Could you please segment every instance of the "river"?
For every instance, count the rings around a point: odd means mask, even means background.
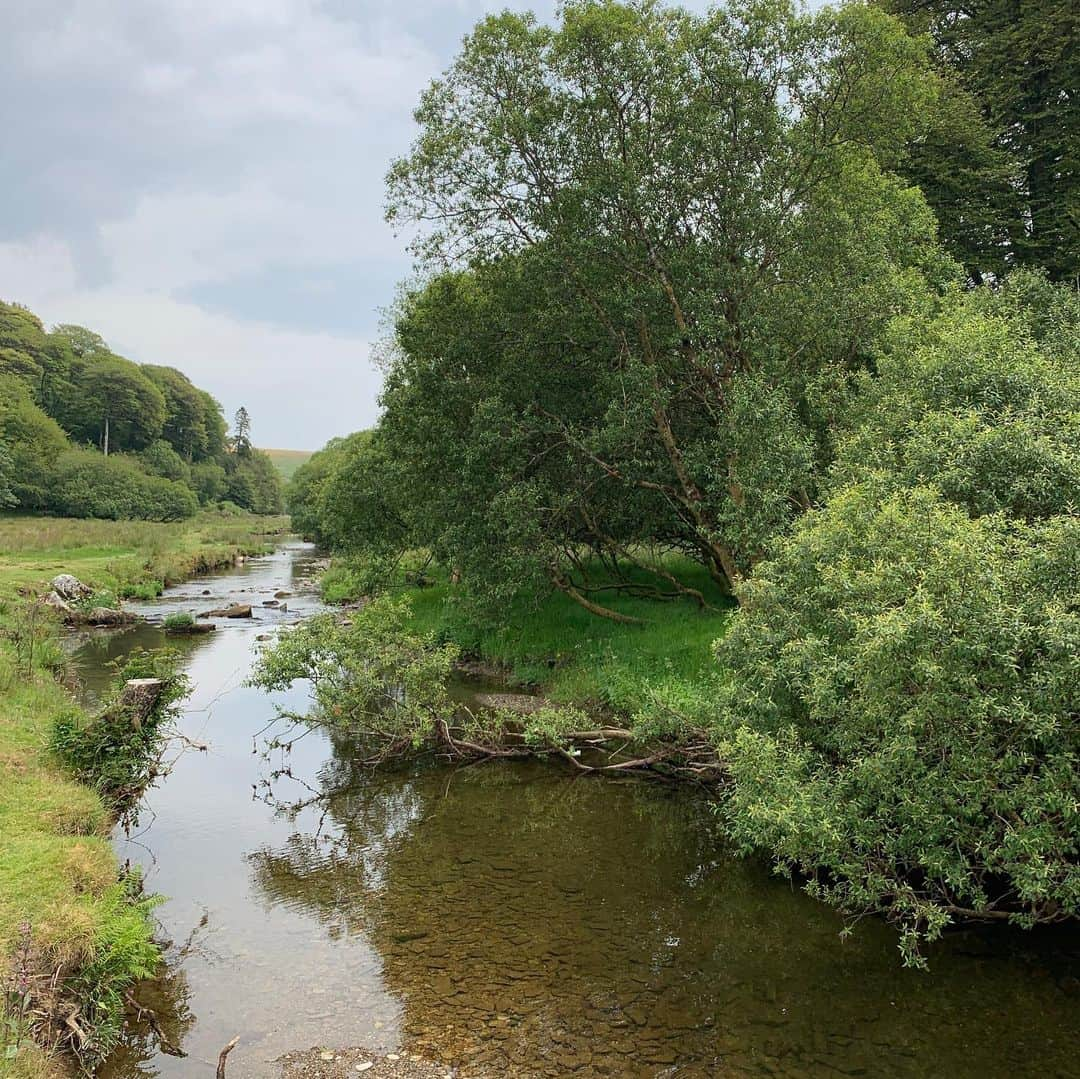
[[[164,1054],[149,1024],[132,1021],[125,1042],[99,1073],[103,1079],[210,1076],[219,1049],[236,1034],[241,1040],[229,1063],[229,1079],[278,1075],[275,1058],[297,1047],[359,1045],[421,1053],[468,1074],[539,1076],[1041,1077],[1080,1075],[1080,945],[1074,932],[959,931],[931,951],[929,974],[901,969],[893,931],[876,919],[864,919],[850,939],[841,939],[842,919],[754,861],[733,859],[719,844],[709,812],[691,792],[572,776],[542,765],[486,764],[453,770],[412,766],[377,774],[357,767],[349,741],[312,730],[291,753],[291,773],[266,786],[271,767],[258,750],[276,707],[304,710],[306,686],[273,697],[244,685],[259,638],[318,608],[310,546],[289,544],[226,575],[190,582],[136,608],[153,622],[79,641],[74,658],[90,699],[107,683],[110,662],[133,649],[166,643],[159,622],[167,612],[251,601],[256,620],[222,622],[212,635],[176,639],[194,689],[181,721],[183,733],[209,748],[180,754],[170,775],[151,792],[136,830],[115,836],[120,856],[144,867],[147,888],[168,897],[157,913],[169,948],[166,974],[137,992],[186,1057]],[[260,606],[277,591],[290,591],[285,613]]]

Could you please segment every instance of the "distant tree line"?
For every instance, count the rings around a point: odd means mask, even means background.
[[[726,687],[654,702],[670,733],[708,731],[733,780],[723,804],[729,834],[744,849],[762,849],[847,911],[885,910],[903,926],[907,959],[955,917],[1052,921],[1080,914],[1080,669],[1080,519],[1080,248],[1076,181],[1078,13],[1071,3],[855,3],[804,15],[783,4],[738,3],[700,16],[654,4],[571,0],[554,26],[511,12],[484,19],[417,107],[418,140],[389,173],[390,219],[423,224],[416,250],[424,276],[398,303],[377,428],[332,443],[296,473],[289,500],[298,526],[385,575],[409,548],[428,549],[460,583],[459,601],[496,622],[507,597],[559,591],[600,617],[622,618],[611,598],[652,572],[659,592],[702,601],[678,576],[679,558],[696,560],[739,608],[717,649]]]
[[[190,517],[199,507],[226,501],[257,513],[281,512],[281,484],[269,458],[252,447],[246,410],[240,409],[237,429],[231,440],[219,403],[175,368],[133,362],[113,353],[98,334],[77,325],[59,325],[47,331],[38,317],[22,305],[0,302],[0,503],[10,508],[77,517],[172,520]]]

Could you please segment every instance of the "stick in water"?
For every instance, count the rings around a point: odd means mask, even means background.
[[[226,1061],[229,1054],[239,1042],[239,1036],[236,1036],[222,1049],[219,1055],[216,1075],[216,1079],[225,1079],[226,1073]]]

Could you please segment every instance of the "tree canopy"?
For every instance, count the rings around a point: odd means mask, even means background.
[[[567,0],[553,24],[508,11],[482,20],[418,104],[416,143],[388,174],[388,218],[416,229],[417,274],[396,303],[377,427],[331,443],[296,473],[288,500],[301,529],[363,565],[362,586],[375,591],[412,550],[437,561],[453,585],[454,612],[499,625],[503,610],[537,608],[554,589],[595,615],[628,621],[611,596],[721,605],[701,566],[738,609],[718,632],[716,676],[696,685],[657,682],[630,733],[668,760],[675,745],[710,746],[728,781],[719,795],[724,830],[744,850],[761,850],[853,916],[880,910],[899,923],[907,962],[952,919],[1051,922],[1080,915],[1076,580],[1080,579],[1080,306],[1076,292],[1075,112],[1076,17],[1065,3],[956,5],[888,0],[805,13],[783,3],[737,3],[699,15],[647,1]],[[312,637],[308,657],[348,672],[333,635]]]
[[[173,367],[137,364],[113,353],[102,336],[82,326],[63,324],[48,332],[37,315],[16,304],[0,303],[0,442],[4,463],[4,501],[19,508],[81,516],[171,519],[192,514],[198,506],[228,498],[241,507],[264,513],[281,512],[281,485],[269,459],[247,442],[244,454],[232,452],[226,438],[227,428],[219,403]],[[81,451],[93,446],[102,461]]]

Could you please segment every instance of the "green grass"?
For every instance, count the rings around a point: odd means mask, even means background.
[[[263,451],[268,455],[284,481],[290,480],[297,469],[312,456],[314,451],[282,449],[268,449]]]
[[[64,992],[100,1023],[116,1022],[120,989],[153,960],[149,921],[144,910],[128,901],[108,834],[112,821],[98,794],[68,777],[49,751],[56,722],[79,709],[49,668],[58,651],[48,642],[38,645],[37,662],[28,670],[16,658],[8,633],[16,625],[21,593],[38,593],[56,573],[71,572],[100,592],[149,595],[196,572],[230,564],[238,553],[262,552],[287,526],[287,519],[205,513],[187,522],[172,524],[75,520],[0,514],[0,971],[6,976],[26,923],[30,926],[34,971],[45,976],[56,972]],[[0,1037],[0,1075],[40,1079],[69,1073],[31,1043],[23,1045],[15,1061],[6,1060]],[[5,1030],[0,1008],[0,1034]]]
[[[287,517],[262,517],[205,511],[188,521],[172,523],[84,520],[11,514],[0,515],[0,598],[13,596],[20,589],[39,587],[58,573],[71,573],[98,589],[128,596],[152,597],[167,585],[230,564],[237,553],[256,554],[271,548],[273,538],[288,529]]]
[[[591,614],[559,591],[537,600],[521,598],[502,613],[497,626],[473,618],[444,574],[428,570],[437,582],[430,587],[406,589],[412,601],[414,628],[458,645],[464,652],[498,664],[517,682],[539,686],[552,699],[560,702],[597,705],[630,714],[647,709],[658,692],[667,695],[684,687],[699,696],[720,673],[711,645],[724,634],[733,606],[716,588],[702,567],[683,558],[670,558],[665,566],[686,584],[700,590],[715,609],[700,610],[693,600],[659,601],[600,593],[605,606],[643,620],[641,625],[620,624]],[[331,600],[350,598],[348,569],[332,567],[323,580],[324,595]],[[643,575],[627,570],[629,575],[643,581]],[[603,574],[595,573],[595,581],[602,582]]]

